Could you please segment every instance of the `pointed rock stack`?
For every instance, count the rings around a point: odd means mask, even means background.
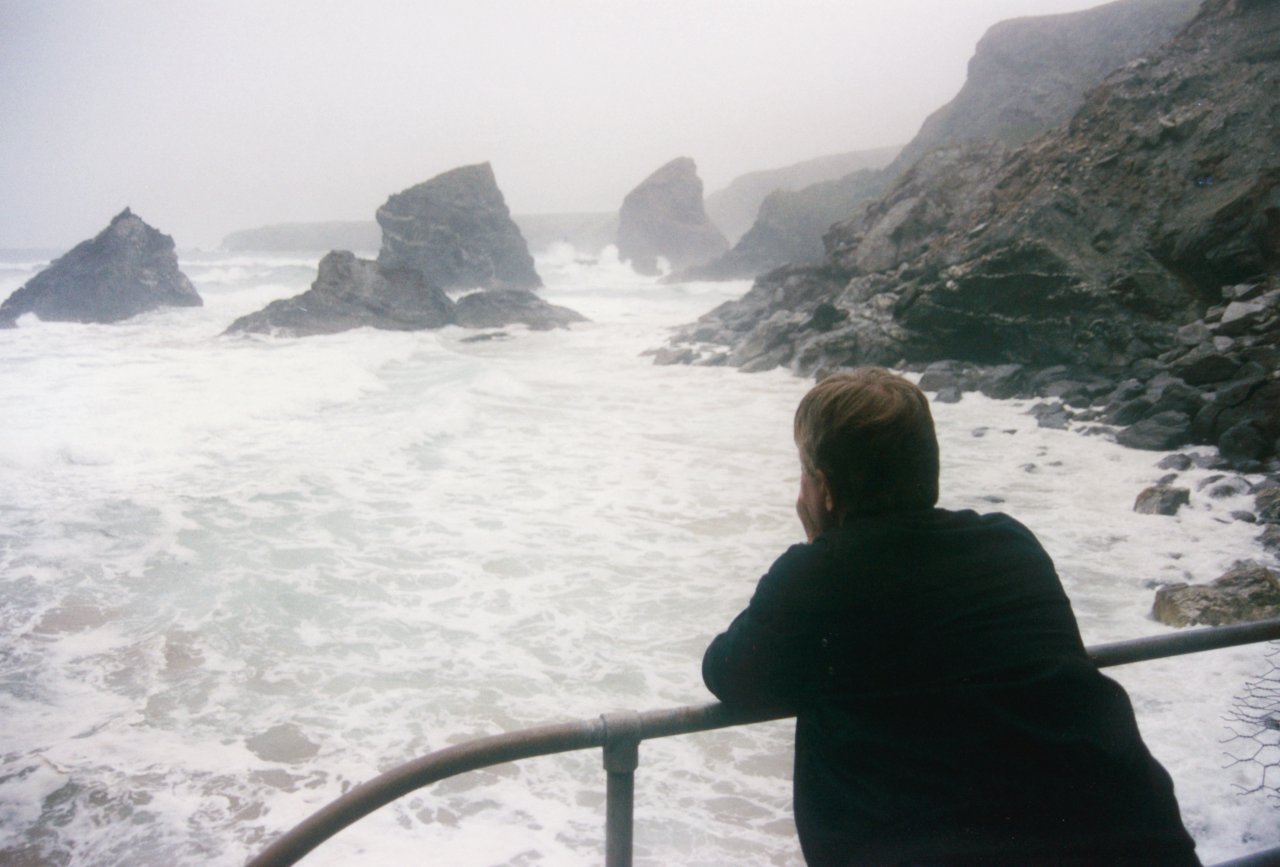
[[[179,270],[173,238],[154,229],[126,208],[97,236],[79,244],[12,294],[0,307],[0,327],[13,327],[18,316],[32,312],[42,320],[96,323],[112,323],[167,306],[202,306],[202,299],[188,278]]]
[[[617,245],[620,258],[640,274],[655,275],[659,273],[658,258],[665,259],[674,271],[706,263],[724,253],[729,248],[726,238],[711,222],[704,209],[702,184],[692,158],[676,158],[656,171],[626,196],[620,212]]]

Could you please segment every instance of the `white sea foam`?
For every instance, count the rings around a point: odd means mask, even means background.
[[[616,251],[589,258],[561,245],[538,259],[548,298],[592,318],[568,331],[507,330],[507,339],[468,343],[461,328],[408,334],[364,330],[304,339],[219,336],[230,320],[308,287],[319,257],[205,256],[182,263],[205,299],[204,308],[163,311],[108,327],[26,321],[0,336],[0,654],[4,756],[0,776],[0,860],[234,865],[349,786],[414,756],[477,736],[630,707],[644,709],[708,701],[697,670],[704,645],[745,603],[759,574],[797,534],[790,413],[808,383],[784,373],[655,366],[641,353],[747,284],[658,285],[618,264]],[[1212,579],[1241,557],[1262,557],[1253,527],[1227,518],[1246,501],[1197,494],[1176,518],[1135,515],[1133,497],[1160,476],[1156,455],[1122,449],[1102,437],[1038,428],[1025,403],[972,396],[935,407],[944,456],[944,506],[1007,510],[1034,529],[1056,560],[1089,643],[1169,631],[1148,618],[1154,581]],[[384,862],[599,864],[604,782],[598,752],[527,761],[447,781],[379,811],[316,852],[315,863]],[[789,807],[790,726],[777,723],[644,743],[637,783],[638,864],[800,864]],[[1208,862],[1280,842],[1274,805],[1233,788],[1254,783],[1247,765],[1226,769],[1223,712],[1264,662],[1258,646],[1112,670],[1131,692],[1149,745],[1174,776],[1186,818]],[[1209,474],[1193,469],[1180,482],[1195,488]]]

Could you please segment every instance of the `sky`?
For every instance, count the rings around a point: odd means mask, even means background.
[[[0,0],[0,248],[67,248],[98,233],[126,205],[185,249],[213,249],[231,231],[282,222],[368,220],[390,195],[457,166],[489,161],[513,214],[617,210],[625,194],[659,166],[680,155],[694,158],[708,194],[748,171],[784,166],[818,156],[904,143],[960,89],[976,42],[991,25],[1007,18],[1072,11],[1099,5],[1096,0],[358,0]]]

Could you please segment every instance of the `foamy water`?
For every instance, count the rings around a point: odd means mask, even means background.
[[[362,330],[308,339],[220,338],[232,319],[307,288],[319,257],[200,256],[182,260],[206,307],[160,312],[110,326],[34,322],[0,334],[0,740],[0,862],[19,864],[237,864],[347,788],[405,760],[470,738],[627,708],[646,710],[709,701],[698,672],[703,647],[742,607],[771,559],[799,537],[790,413],[809,383],[784,373],[655,366],[641,352],[748,284],[655,285],[611,261],[581,261],[563,247],[538,258],[547,297],[592,319],[566,332],[507,331],[507,339],[467,343],[467,330],[409,333]],[[1153,581],[1212,579],[1242,557],[1264,558],[1253,527],[1227,518],[1249,500],[1199,495],[1175,518],[1135,515],[1133,497],[1162,475],[1156,454],[1125,450],[1101,437],[1038,429],[1026,403],[971,396],[934,408],[943,447],[943,506],[1008,511],[1035,530],[1055,558],[1089,644],[1170,631],[1149,619]],[[604,778],[598,750],[523,762],[446,781],[385,808],[320,848],[307,863],[596,864],[602,860]],[[790,723],[776,723],[643,743],[637,782],[636,862],[649,865],[802,864],[790,817]],[[1185,819],[1207,862],[1280,843],[1280,811],[1264,794],[1238,794],[1257,782],[1257,768],[1227,765],[1224,716],[1247,680],[1265,670],[1265,645],[1111,669],[1132,695],[1148,745],[1174,776]],[[0,267],[0,299],[27,280],[42,263],[12,262]],[[1190,470],[1179,482],[1193,488],[1210,474]]]

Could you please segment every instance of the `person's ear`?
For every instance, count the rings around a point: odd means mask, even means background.
[[[835,513],[835,507],[834,496],[828,478],[823,470],[816,469],[814,476],[821,494],[824,507],[827,513]]]

